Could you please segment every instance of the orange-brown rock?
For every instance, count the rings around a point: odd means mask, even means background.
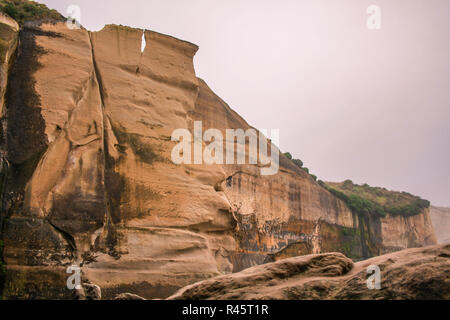
[[[442,299],[446,300],[450,298],[450,245],[443,245],[414,249],[409,249],[369,259],[354,264],[351,260],[339,253],[300,256],[250,268],[235,274],[222,276],[200,282],[183,288],[168,299],[199,300],[211,299],[230,300],[238,299],[243,300],[279,299],[284,300],[311,299],[396,299],[400,300],[423,299]],[[369,266],[377,266],[380,270],[380,289],[376,288],[369,276],[373,274]]]
[[[18,41],[18,35],[19,27],[15,20],[4,14],[5,13],[0,12],[0,115],[3,115],[4,95],[5,97],[9,68],[10,70],[11,65],[11,61],[17,46]]]
[[[63,280],[64,268],[71,264],[82,265],[83,277],[102,288],[102,296],[108,298],[127,291],[148,298],[164,298],[183,286],[208,278],[237,271],[269,261],[306,254],[339,251],[358,260],[389,251],[433,243],[433,231],[430,227],[428,212],[409,218],[375,218],[355,215],[346,205],[323,188],[308,174],[280,154],[280,172],[271,176],[261,176],[259,165],[175,165],[171,160],[171,151],[177,142],[171,140],[172,131],[179,128],[192,128],[194,121],[202,120],[204,129],[250,129],[248,124],[195,75],[193,60],[198,46],[155,32],[111,25],[98,32],[69,28],[62,22],[28,23],[21,28],[15,62],[9,72],[4,112],[2,152],[5,165],[2,171],[2,237],[5,246],[3,256],[7,269],[4,297],[9,298],[46,297],[71,297]],[[146,39],[146,49],[140,52],[142,34]],[[46,270],[45,277],[36,281],[40,269]],[[31,285],[35,293],[26,292]]]

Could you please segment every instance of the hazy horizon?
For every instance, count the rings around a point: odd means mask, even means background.
[[[69,5],[78,5],[81,10],[81,24],[89,30],[99,30],[106,24],[114,23],[161,32],[197,44],[200,48],[194,60],[197,76],[205,80],[212,89],[250,124],[259,129],[280,128],[280,149],[302,160],[311,173],[326,181],[340,181],[350,179],[359,184],[365,183],[398,191],[406,191],[430,200],[432,205],[450,207],[450,171],[447,167],[450,162],[450,89],[450,0],[406,0],[278,1],[237,0],[224,2],[201,0],[187,1],[101,0],[93,2],[85,0],[41,0],[64,15]],[[381,10],[381,30],[369,30],[366,25],[368,5],[378,5]]]

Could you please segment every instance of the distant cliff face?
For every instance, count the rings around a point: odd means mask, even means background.
[[[1,66],[9,76],[2,79],[2,91],[7,87],[2,117],[2,186],[1,237],[4,243],[3,259],[7,266],[3,295],[7,298],[63,298],[71,295],[66,286],[66,267],[72,264],[81,265],[84,279],[101,286],[106,298],[121,292],[132,292],[148,298],[167,296],[185,285],[221,274],[236,272],[254,265],[303,254],[339,251],[354,259],[360,259],[391,251],[435,243],[428,210],[416,216],[376,218],[353,213],[346,204],[321,186],[284,156],[280,156],[280,171],[275,175],[262,177],[258,165],[175,165],[171,160],[171,150],[177,143],[171,140],[172,131],[179,128],[192,128],[194,121],[202,120],[204,128],[229,129],[249,129],[249,125],[194,74],[193,58],[198,48],[193,44],[154,32],[111,25],[98,32],[69,29],[63,22],[48,23],[28,23],[18,32],[14,27],[6,30],[12,40],[6,44],[7,58]],[[143,33],[147,44],[144,52],[140,51]],[[15,50],[18,37],[21,45]]]
[[[432,206],[430,209],[430,214],[431,218],[434,228],[438,244],[439,243],[450,243],[450,208],[436,207]]]

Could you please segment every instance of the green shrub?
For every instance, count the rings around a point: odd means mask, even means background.
[[[302,169],[303,165],[304,165],[302,161],[303,160],[297,159],[295,159],[293,158],[291,153],[289,152],[285,152],[284,154],[283,152],[284,156],[285,156],[290,160],[298,167]]]
[[[420,214],[426,208],[430,207],[430,202],[405,192],[400,192],[388,191],[387,189],[378,187],[371,187],[367,184],[359,185],[355,184],[350,180],[346,180],[341,183],[332,183],[328,184],[319,180],[319,184],[339,199],[343,200],[354,213],[362,215],[371,215],[380,217],[384,217],[388,214],[395,216],[399,215],[404,216],[410,216]]]
[[[49,9],[46,5],[38,3],[33,1],[19,0],[0,0],[0,10],[8,15],[15,20],[21,25],[27,21],[31,21],[47,19],[56,20],[60,21],[65,19],[62,15],[55,10]]]
[[[387,211],[392,215],[397,216],[401,215],[406,216],[411,216],[419,214],[426,208],[430,207],[430,201],[419,198],[410,204],[395,206],[386,206],[385,209]]]
[[[346,179],[343,183],[343,187],[346,189],[350,189],[349,190],[353,189],[353,187],[354,185],[352,180],[347,179],[347,181]]]
[[[288,152],[284,153],[284,155],[290,160],[292,160],[292,155]]]
[[[13,4],[9,3],[7,3],[2,9],[3,12],[7,14],[12,18],[16,20],[17,20],[19,16],[19,12],[17,8]]]
[[[287,152],[283,154],[289,159],[299,168],[303,170],[309,174],[316,182],[317,180],[317,176],[313,174],[310,174],[309,169],[305,167],[302,166],[304,165],[302,161],[303,160],[297,159],[293,159],[291,153]]]
[[[292,161],[297,167],[302,168],[303,166],[303,162],[299,159],[292,159]]]
[[[331,187],[329,187],[326,185],[325,184],[326,189],[335,196],[340,199],[347,203],[348,203],[349,199],[349,197],[344,193],[338,190]]]

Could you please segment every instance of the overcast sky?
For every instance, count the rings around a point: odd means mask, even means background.
[[[266,0],[95,0],[40,0],[65,15],[69,4],[77,4],[81,9],[81,24],[91,30],[99,30],[106,24],[115,23],[162,32],[197,44],[201,47],[195,58],[196,73],[208,83],[215,92],[252,125],[260,129],[280,128],[280,146],[282,151],[289,151],[322,180],[339,181],[346,179],[419,195],[440,206],[450,206],[450,1],[446,0],[291,0],[272,1]],[[366,23],[369,16],[366,11],[369,5],[378,5],[381,10],[381,30],[369,30]]]

